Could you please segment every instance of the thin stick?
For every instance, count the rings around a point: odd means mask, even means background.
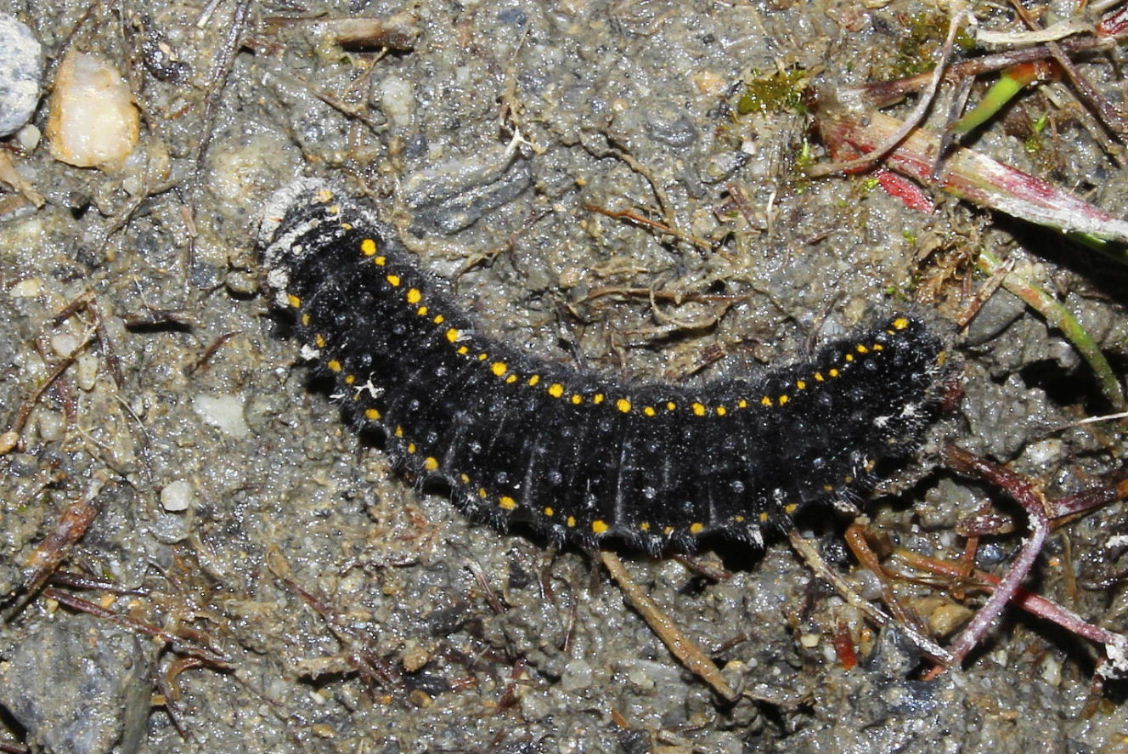
[[[849,604],[859,610],[880,627],[895,624],[926,654],[932,659],[944,665],[951,665],[954,661],[953,655],[912,627],[898,622],[862,598],[842,576],[829,568],[814,545],[792,529],[788,534],[793,547],[819,577],[829,582]]]
[[[618,556],[609,551],[601,551],[600,556],[603,564],[630,602],[679,662],[709,685],[726,700],[735,700],[739,695],[731,686],[714,663],[704,652],[653,600],[633,579]]]

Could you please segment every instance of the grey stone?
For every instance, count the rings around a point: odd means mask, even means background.
[[[138,750],[149,714],[154,650],[136,635],[91,617],[61,615],[57,619],[40,621],[14,648],[0,672],[0,701],[26,731],[27,740],[54,754],[132,754]]]
[[[10,14],[0,13],[0,136],[6,136],[13,133],[23,126],[32,116],[38,103],[43,65],[42,47],[29,28]]]

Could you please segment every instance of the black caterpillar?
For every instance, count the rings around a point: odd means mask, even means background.
[[[420,479],[438,476],[451,488],[454,502],[467,513],[501,527],[522,520],[555,543],[570,541],[593,547],[610,538],[653,553],[692,550],[709,534],[761,545],[763,527],[786,527],[792,514],[815,502],[846,503],[872,485],[878,462],[907,458],[915,449],[930,419],[943,357],[941,342],[912,316],[896,315],[871,332],[825,346],[810,364],[796,364],[744,380],[721,381],[696,387],[665,384],[626,384],[537,359],[484,336],[443,291],[439,281],[419,270],[393,230],[370,211],[317,184],[302,182],[275,195],[261,227],[268,286],[276,291],[279,305],[294,312],[303,355],[334,380],[336,397],[357,430],[382,429],[390,457]]]

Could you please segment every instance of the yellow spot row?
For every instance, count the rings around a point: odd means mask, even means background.
[[[457,353],[465,356],[470,354],[471,348],[465,344],[466,336],[458,328],[449,328],[444,334],[450,344],[459,344]],[[690,407],[694,416],[703,417],[713,413],[723,417],[729,413],[728,407],[723,405],[709,407],[699,402],[693,402]],[[375,257],[374,262],[380,266],[386,266],[386,256],[377,256],[378,246],[374,239],[366,238],[361,241],[361,253],[368,257]],[[497,360],[490,365],[491,372],[498,378],[504,378],[509,385],[515,383],[522,378],[509,372],[507,363]],[[789,394],[782,394],[773,399],[770,395],[761,397],[759,404],[764,407],[785,406],[792,400]],[[568,392],[562,383],[552,383],[545,389],[552,398],[565,398]],[[855,346],[856,353],[863,355],[884,350],[884,346],[878,342],[869,346],[860,343]],[[909,327],[911,323],[908,318],[900,317],[893,320],[887,333],[892,334]],[[423,300],[423,292],[417,288],[410,288],[406,293],[406,302],[411,305],[417,305]],[[635,410],[632,402],[626,397],[615,400],[615,407],[622,413],[628,414]],[[389,273],[385,278],[392,287],[399,287],[402,283],[401,276]],[[578,393],[572,393],[567,399],[574,405],[582,405],[586,398]],[[642,413],[648,417],[658,416],[658,410],[653,406],[643,406]],[[809,385],[805,379],[798,379],[795,384],[796,391],[805,391]],[[541,375],[531,375],[526,382],[532,388],[541,382]],[[833,367],[827,370],[827,376],[833,379],[840,376],[840,370]],[[816,382],[823,382],[827,379],[820,370],[811,375]],[[591,397],[594,404],[603,404],[605,395],[598,393]],[[297,296],[289,295],[291,306],[300,307],[301,301]],[[736,403],[737,408],[744,409],[749,405],[748,399],[739,399]],[[426,306],[419,306],[416,311],[421,316],[426,316],[430,313]],[[853,353],[846,353],[843,358],[848,364],[856,359]],[[665,409],[671,413],[678,408],[674,402],[668,402]],[[482,361],[489,361],[488,353],[478,353],[477,358]],[[441,314],[432,319],[438,325],[445,321]]]

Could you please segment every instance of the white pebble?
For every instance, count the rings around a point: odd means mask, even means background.
[[[386,78],[381,85],[380,101],[382,110],[395,127],[403,128],[409,126],[414,116],[416,103],[414,91],[411,83],[408,79],[394,75]]]
[[[40,438],[44,441],[49,442],[53,442],[61,440],[65,436],[66,422],[62,412],[44,410],[37,413],[37,427]]]
[[[78,338],[72,334],[68,333],[60,333],[53,335],[50,339],[50,343],[53,351],[58,355],[62,357],[68,357],[72,355],[79,346],[80,342]]]
[[[40,129],[34,124],[27,124],[18,131],[15,138],[21,148],[28,152],[34,151],[38,145],[42,136]]]
[[[79,167],[94,167],[111,171],[120,169],[139,141],[140,117],[127,84],[114,66],[107,60],[99,55],[71,50],[59,67],[51,100],[47,131],[52,156],[65,163]]]
[[[33,298],[39,295],[42,288],[42,283],[40,279],[35,277],[25,279],[14,284],[8,289],[9,295],[13,298]]]
[[[161,504],[166,512],[182,512],[188,509],[194,501],[194,491],[192,486],[188,481],[182,479],[171,482],[161,489],[160,496]]]
[[[250,434],[250,429],[244,418],[243,411],[244,407],[241,399],[232,395],[200,395],[195,398],[193,407],[196,413],[208,423],[219,428],[223,432],[234,437],[244,437]]]
[[[97,357],[89,353],[84,353],[78,357],[76,368],[76,383],[82,390],[88,392],[94,389],[99,371],[99,361]]]

